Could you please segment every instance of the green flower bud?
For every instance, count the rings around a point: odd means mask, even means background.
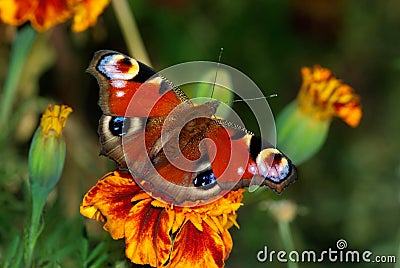
[[[297,103],[294,101],[285,107],[283,111],[278,116],[276,122],[278,137],[278,148],[288,155],[294,164],[298,165],[309,159],[318,152],[326,140],[330,124],[330,120],[315,120],[311,117],[301,112]]]
[[[61,106],[55,105],[53,111],[51,105],[49,105],[42,117],[40,126],[39,126],[34,135],[29,152],[28,166],[30,187],[33,193],[37,191],[41,194],[47,196],[55,186],[59,180],[61,176],[64,164],[66,152],[66,147],[64,138],[62,135],[62,130],[64,127],[68,116],[73,110],[67,106]]]

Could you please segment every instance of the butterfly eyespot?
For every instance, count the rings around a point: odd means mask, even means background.
[[[120,63],[128,67],[131,67],[132,66],[132,62],[130,58],[126,57],[125,57],[119,61]]]
[[[276,183],[280,183],[288,178],[291,173],[291,165],[287,158],[281,154],[278,150],[269,148],[271,149],[265,149],[259,154],[258,159],[258,167],[261,173],[264,178]]]
[[[275,154],[274,159],[272,163],[272,165],[269,171],[268,172],[268,178],[273,181],[279,183],[283,180],[287,178],[290,173],[290,166],[287,162],[283,157],[283,156],[279,154]]]
[[[193,181],[194,186],[197,187],[207,186],[212,184],[216,182],[217,180],[212,170],[211,169],[209,170],[204,171],[200,173],[199,173]]]
[[[110,54],[106,54],[101,57],[98,64],[96,64],[96,70],[108,79],[113,80],[117,79],[118,80],[127,80],[132,79],[138,74],[139,70],[139,63],[134,60],[118,54],[112,53]]]
[[[111,133],[115,136],[119,136],[121,137],[125,135],[127,133],[123,130],[128,128],[127,127],[126,124],[129,122],[125,117],[119,116],[113,116],[109,122],[109,129]]]

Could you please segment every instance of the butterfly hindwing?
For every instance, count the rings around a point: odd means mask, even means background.
[[[146,119],[138,117],[129,118],[121,116],[115,116],[103,115],[99,122],[99,127],[98,131],[100,139],[101,149],[100,154],[105,155],[114,160],[118,164],[119,168],[124,169],[128,169],[128,164],[127,166],[122,140],[122,136],[129,137],[130,140],[139,142],[144,139],[144,135],[146,122]],[[140,146],[140,144],[136,144],[133,142],[129,145],[133,149]]]

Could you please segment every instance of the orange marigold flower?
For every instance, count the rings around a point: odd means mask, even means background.
[[[304,66],[301,70],[303,81],[297,100],[302,111],[313,116],[314,118],[322,120],[329,120],[333,116],[339,117],[352,127],[358,126],[362,115],[360,100],[359,96],[355,94],[352,88],[348,85],[341,82],[341,81],[334,77],[330,70],[315,65],[312,69]]]
[[[179,207],[170,205],[154,199],[141,189],[130,175],[126,173],[116,171],[107,174],[86,194],[80,208],[81,214],[89,218],[104,222],[104,229],[109,232],[114,239],[125,238],[126,246],[126,256],[133,262],[139,264],[148,264],[155,267],[222,267],[232,248],[232,240],[228,229],[234,225],[238,227],[236,220],[236,210],[241,206],[242,194],[244,190],[232,191],[222,198],[212,203],[203,206],[193,207]]]
[[[62,23],[72,17],[74,18],[72,29],[75,31],[82,31],[95,24],[97,20],[97,18],[108,4],[110,0],[36,0],[32,1],[20,0],[2,0],[0,3],[0,19],[4,22],[11,25],[20,25],[29,20],[34,28],[39,31],[44,31],[60,23]]]

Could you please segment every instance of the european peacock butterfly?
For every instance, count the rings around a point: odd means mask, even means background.
[[[100,137],[101,153],[115,161],[120,169],[128,170],[139,185],[152,196],[172,204],[183,206],[193,206],[212,201],[230,191],[249,186],[255,177],[259,185],[264,185],[278,193],[296,180],[297,176],[295,167],[283,153],[243,128],[215,116],[219,102],[212,100],[200,105],[193,104],[180,89],[149,67],[142,63],[120,53],[112,51],[97,51],[94,56],[87,71],[95,76],[100,86],[100,97],[99,104],[103,112],[98,131]]]

